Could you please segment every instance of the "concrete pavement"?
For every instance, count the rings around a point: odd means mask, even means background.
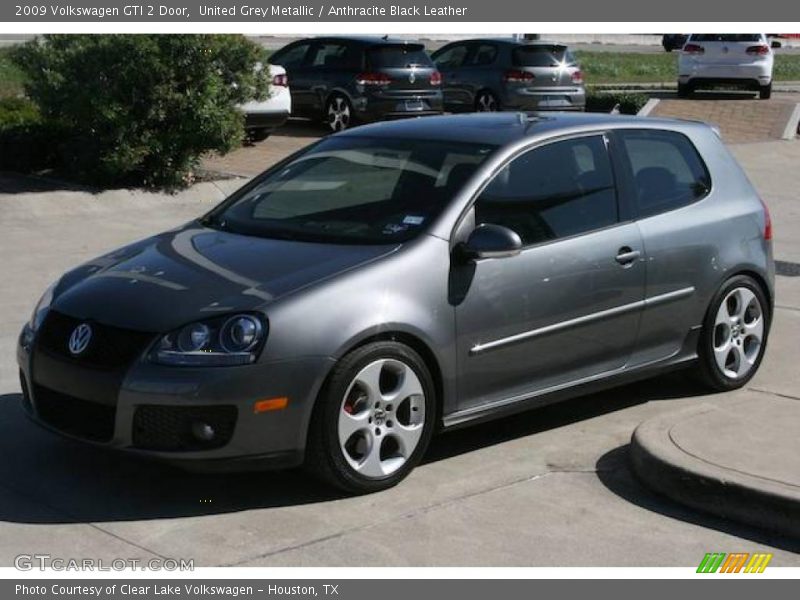
[[[480,565],[693,566],[709,551],[774,552],[772,566],[800,566],[800,541],[687,508],[648,490],[637,481],[629,467],[629,440],[638,423],[679,409],[700,405],[756,404],[780,394],[798,396],[800,373],[795,367],[800,329],[800,277],[779,277],[775,327],[763,367],[748,388],[731,394],[698,396],[698,389],[678,374],[597,394],[435,438],[424,464],[396,489],[355,499],[338,496],[297,472],[201,476],[106,453],[54,437],[26,421],[20,408],[13,349],[19,330],[46,284],[68,267],[130,241],[175,225],[205,211],[224,191],[210,183],[172,197],[121,190],[99,194],[80,191],[23,191],[33,185],[6,180],[0,198],[0,249],[3,286],[0,290],[0,565],[10,565],[17,554],[43,552],[56,556],[133,557],[159,556],[194,558],[197,565],[317,565],[384,566]],[[774,213],[777,258],[800,262],[800,247],[795,248],[800,216],[794,190],[800,189],[797,142],[777,142],[734,147]],[[229,181],[217,185],[230,188],[239,182]]]
[[[648,486],[683,504],[714,514],[800,538],[800,470],[797,465],[800,454],[800,398],[767,394],[752,400],[738,400],[721,405],[700,405],[648,419],[634,430],[631,447],[631,458],[634,471]]]

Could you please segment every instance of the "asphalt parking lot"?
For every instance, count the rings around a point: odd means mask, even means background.
[[[121,244],[176,225],[204,211],[243,181],[232,179],[203,184],[174,196],[125,191],[66,190],[47,182],[0,176],[0,253],[5,284],[0,291],[0,564],[9,567],[17,554],[46,553],[60,557],[194,558],[197,566],[693,566],[709,551],[773,551],[772,566],[800,566],[800,542],[699,513],[650,493],[633,478],[626,458],[632,429],[647,418],[703,401],[715,404],[756,402],[771,394],[800,399],[800,372],[795,368],[800,327],[800,277],[789,275],[800,261],[800,207],[797,192],[800,187],[800,141],[765,141],[731,146],[773,212],[776,256],[782,263],[773,333],[763,366],[746,390],[704,397],[680,374],[589,396],[503,420],[440,436],[434,441],[424,464],[398,487],[376,495],[345,498],[304,477],[303,472],[196,475],[91,449],[50,435],[27,422],[20,408],[13,349],[18,331],[47,283],[67,268]],[[312,125],[295,123],[290,130],[228,158],[228,171],[248,175],[324,132]]]

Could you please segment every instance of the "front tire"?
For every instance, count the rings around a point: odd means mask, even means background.
[[[305,467],[324,481],[349,493],[360,494],[375,492],[394,486],[407,476],[420,461],[432,436],[435,420],[435,389],[429,370],[419,355],[412,349],[400,343],[387,341],[368,344],[348,354],[335,366],[318,399],[310,425]]]
[[[747,384],[758,370],[766,348],[771,318],[768,300],[760,285],[749,276],[739,275],[728,280],[714,296],[705,318],[699,344],[697,375],[702,383],[715,391],[728,391],[740,388]]]

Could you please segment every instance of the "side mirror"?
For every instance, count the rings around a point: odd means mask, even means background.
[[[468,258],[473,259],[496,258],[510,257],[519,254],[523,244],[518,234],[507,227],[491,224],[481,224],[473,230],[462,248],[462,253]]]
[[[782,47],[782,43],[780,41],[776,40],[772,40],[770,45],[772,49],[778,49]]]

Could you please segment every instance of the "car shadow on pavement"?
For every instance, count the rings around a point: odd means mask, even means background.
[[[141,520],[221,514],[248,510],[325,502],[343,497],[340,493],[320,484],[301,470],[220,474],[196,474],[163,464],[64,439],[41,429],[26,417],[20,405],[21,394],[0,395],[0,521],[23,523],[57,523]],[[649,401],[697,394],[696,388],[679,376],[660,377],[660,384],[646,383],[634,384],[611,391],[578,398],[470,428],[447,433],[434,438],[424,462],[430,463]]]
[[[596,463],[596,473],[601,483],[611,492],[630,503],[646,510],[674,519],[724,533],[753,542],[800,554],[800,541],[754,527],[698,511],[680,504],[645,487],[636,477],[631,469],[629,453],[630,446],[626,444],[610,451],[600,457]],[[727,550],[724,548],[709,548],[708,551]],[[736,551],[742,550],[737,546]]]
[[[475,426],[448,432],[434,438],[423,462],[428,463],[449,458],[453,456],[556,428],[651,401],[683,398],[698,395],[701,391],[693,380],[678,372],[600,392],[574,398]]]

